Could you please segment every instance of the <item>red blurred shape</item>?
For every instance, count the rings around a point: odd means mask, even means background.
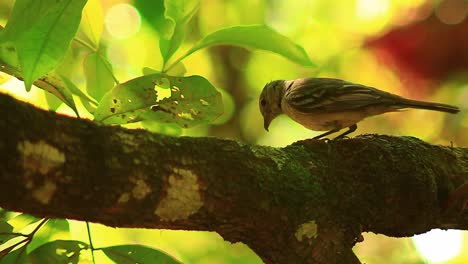
[[[432,84],[436,84],[444,80],[452,74],[468,70],[468,20],[466,18],[459,23],[450,25],[442,22],[434,14],[422,21],[415,22],[402,27],[392,29],[384,35],[375,39],[367,40],[366,47],[371,48],[383,62],[394,68],[398,72],[405,83],[411,84],[412,88],[424,93],[437,86]]]

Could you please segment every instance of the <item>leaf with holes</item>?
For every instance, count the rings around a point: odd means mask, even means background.
[[[166,123],[175,123],[185,128],[204,123],[210,122],[222,114],[223,110],[222,104],[221,95],[206,79],[200,76],[176,77],[160,73],[142,76],[116,86],[103,97],[95,113],[95,120],[105,124],[121,124],[147,120]],[[170,96],[165,98],[158,97],[158,90],[166,89],[170,87]]]
[[[159,250],[144,246],[140,245],[122,245],[118,246],[113,246],[100,249],[112,260],[116,263],[123,264],[148,263],[169,264],[178,264],[182,263],[166,253]]]

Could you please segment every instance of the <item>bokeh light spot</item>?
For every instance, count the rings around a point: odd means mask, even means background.
[[[435,263],[439,262],[446,261],[457,256],[461,252],[462,238],[462,232],[459,230],[445,230],[435,229],[426,233],[414,236],[412,239],[415,246],[419,253],[426,259],[431,263]]]
[[[443,0],[437,7],[435,11],[436,15],[441,22],[448,24],[457,24],[462,22],[466,17],[468,13],[468,1],[464,0]]]
[[[368,20],[372,20],[377,18],[378,17],[382,16],[389,11],[389,7],[390,7],[388,0],[357,0],[356,7],[356,16],[365,21]]]
[[[134,35],[140,30],[141,24],[141,19],[140,15],[136,9],[132,5],[126,4],[118,4],[111,7],[106,14],[105,21],[105,26],[110,35],[116,38],[122,39],[130,37]]]

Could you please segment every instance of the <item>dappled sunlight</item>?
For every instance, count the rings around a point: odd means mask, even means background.
[[[412,237],[412,240],[416,248],[421,255],[430,263],[438,263],[450,260],[454,258],[460,254],[462,249],[462,231],[458,230],[445,230],[435,229],[426,233],[418,235]]]

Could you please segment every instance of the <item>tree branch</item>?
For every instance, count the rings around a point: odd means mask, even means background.
[[[110,226],[199,230],[216,231],[229,241],[242,241],[256,251],[266,263],[360,263],[351,249],[365,231],[394,236],[407,236],[438,228],[468,229],[468,213],[466,209],[468,172],[468,149],[430,145],[415,138],[366,135],[344,140],[326,141],[306,140],[281,148],[243,144],[237,141],[213,138],[168,137],[141,130],[131,130],[113,126],[100,126],[90,121],[68,117],[41,110],[5,95],[0,95],[0,128],[2,139],[0,143],[0,207],[48,218],[66,218],[97,222]]]

